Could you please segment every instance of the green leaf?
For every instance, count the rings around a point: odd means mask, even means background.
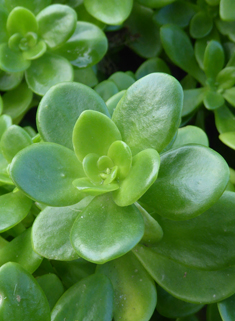
[[[220,83],[219,84],[219,88],[226,89],[230,89],[233,85],[234,87],[235,81],[235,67],[227,67],[225,68],[219,72],[216,78],[216,82]]]
[[[206,315],[207,319],[205,320],[210,321],[224,321],[221,318],[219,311],[218,312],[218,307],[216,303],[214,303],[209,305],[208,304],[206,311]]]
[[[92,110],[87,110],[82,112],[76,123],[74,127],[73,134],[73,142],[74,148],[76,155],[81,162],[88,153],[94,153],[100,156],[106,155],[110,146],[113,142],[117,140],[121,140],[121,135],[117,127],[113,121],[105,115],[99,112]]]
[[[24,74],[23,72],[14,73],[10,73],[4,72],[0,70],[0,89],[1,91],[5,91],[13,89],[18,86],[21,82],[23,78]]]
[[[110,80],[104,80],[94,87],[94,90],[101,96],[104,101],[106,101],[111,98],[111,97],[119,92],[118,88],[114,82]]]
[[[33,13],[27,9],[22,7],[15,7],[10,13],[7,20],[7,26],[6,24],[7,30],[9,35],[12,35],[18,33],[25,37],[28,32],[32,32],[37,33],[38,29],[38,26],[37,21]]]
[[[125,179],[119,183],[120,188],[112,194],[115,202],[118,206],[127,206],[132,204],[138,200],[150,187],[156,179],[158,174],[160,163],[160,157],[156,150],[152,149],[147,149],[140,152],[133,157],[132,166],[129,173]]]
[[[182,128],[179,128],[178,133],[176,139],[173,144],[172,148],[178,148],[184,145],[189,144],[198,144],[203,145],[208,147],[209,145],[208,137],[207,136],[205,132],[200,128],[195,126],[189,125]]]
[[[16,125],[13,125],[8,128],[4,133],[1,140],[1,146],[2,152],[4,156],[8,161],[10,163],[15,155],[21,150],[26,147],[32,144],[32,141],[28,133],[22,128]]]
[[[213,27],[213,20],[211,16],[205,11],[199,11],[199,12],[195,14],[192,18],[190,22],[190,33],[193,38],[202,38],[208,35],[211,31]]]
[[[135,81],[132,77],[127,74],[123,72],[114,72],[109,78],[109,80],[111,80],[115,83],[118,88],[119,92],[120,91],[124,90],[130,87]]]
[[[24,71],[30,67],[31,62],[27,60],[24,58],[22,53],[11,50],[6,43],[4,43],[0,45],[0,68],[4,71],[11,73],[12,72],[19,72]]]
[[[62,57],[52,53],[48,52],[44,54],[44,55],[37,59],[32,61],[30,68],[26,72],[26,80],[29,87],[32,91],[39,95],[43,95],[53,86],[61,82],[72,81],[73,79],[73,69],[71,65],[68,60]]]
[[[101,184],[103,180],[100,176],[100,171],[97,165],[99,158],[98,154],[90,153],[84,157],[82,164],[83,162],[83,169],[86,175],[89,179],[92,184],[91,183],[91,187],[93,184],[98,185],[100,185]],[[89,185],[89,182],[88,183]]]
[[[225,90],[224,94],[223,92],[223,96],[234,108],[235,106],[235,87],[232,87],[232,88]]]
[[[77,283],[65,292],[56,304],[52,312],[51,319],[52,321],[73,320],[85,320],[108,321],[112,321],[113,299],[113,291],[111,283],[108,278],[101,274],[94,274],[84,279]]]
[[[235,131],[235,117],[233,114],[225,104],[224,106],[223,106],[219,108],[214,111],[215,115],[215,121],[216,127],[217,129],[220,134],[232,131]]]
[[[142,150],[148,148],[154,148],[159,152],[163,150],[173,138],[180,122],[183,99],[183,94],[182,87],[176,79],[169,75],[161,73],[153,73],[142,78],[129,87],[125,94],[118,104],[113,114],[112,118],[118,127],[121,133],[124,142],[126,142],[131,149],[133,154],[136,154]]]
[[[85,194],[93,195],[94,196],[103,194],[117,190],[119,187],[119,186],[116,182],[108,184],[95,185],[87,178],[81,178],[73,181],[73,185],[81,192]]]
[[[137,246],[133,251],[144,267],[156,282],[163,288],[172,295],[177,298],[188,302],[201,304],[217,302],[228,297],[234,293],[235,267],[228,267],[224,269],[216,271],[206,271],[188,267],[182,264],[176,262],[156,253],[152,249],[142,246]]]
[[[226,132],[219,135],[219,139],[225,144],[229,147],[233,149],[235,149],[235,130],[232,132]]]
[[[206,91],[204,87],[202,87],[200,88],[190,89],[184,90],[184,99],[183,104],[182,117],[186,116],[192,113],[193,112],[202,104],[204,96],[205,96],[205,91]]]
[[[0,118],[0,140],[1,138],[4,133],[12,124],[12,120],[10,116],[6,115],[1,115]]]
[[[218,304],[218,308],[221,316],[224,321],[233,321],[235,317],[235,312],[234,308],[235,300],[235,295],[233,295],[223,301],[219,302]]]
[[[150,320],[156,305],[157,296],[155,284],[140,262],[136,258],[131,252],[118,259],[99,266],[97,268],[97,272],[106,275],[111,281],[114,291],[114,305],[113,314],[114,320],[122,320],[135,321]]]
[[[208,79],[208,81],[212,81],[211,80],[215,81],[216,77],[223,67],[225,58],[224,55],[224,51],[222,46],[218,41],[212,40],[207,44],[206,50],[205,48],[204,60],[203,65],[204,63],[204,70],[206,75]]]
[[[50,273],[51,274],[47,274],[37,277],[36,279],[38,283],[42,289],[46,296],[50,307],[52,311],[52,309],[58,300],[64,292],[64,288],[62,283],[58,277],[57,275]]]
[[[133,3],[133,0],[118,0],[120,1],[114,0],[103,0],[102,2],[98,0],[84,0],[84,5],[86,9],[92,16],[101,21],[107,24],[114,25],[118,25],[122,23],[125,21],[131,12]]]
[[[225,101],[223,97],[220,93],[210,90],[206,92],[205,93],[203,101],[204,104],[207,109],[212,110],[216,109],[224,105]]]
[[[162,227],[163,231],[163,238],[157,245],[155,251],[180,263],[195,268],[210,270],[216,270],[228,267],[234,265],[235,259],[235,252],[232,243],[232,239],[235,232],[235,228],[233,220],[233,208],[235,201],[235,193],[233,192],[225,191],[221,198],[211,207],[204,213],[192,219],[181,221],[175,221],[164,218],[154,214],[154,217]]]
[[[71,242],[77,253],[86,260],[100,264],[121,256],[129,251],[139,242],[143,235],[144,231],[144,224],[143,219],[139,211],[134,205],[126,207],[119,207],[113,202],[111,194],[107,194],[105,195],[97,196],[81,213],[77,218],[71,230]]]
[[[108,48],[108,44],[107,39],[103,31],[98,27],[93,24],[86,22],[79,21],[76,25],[76,28],[72,36],[68,40],[68,41],[61,46],[56,50],[56,53],[63,56],[70,61],[72,65],[81,68],[89,67],[99,62],[104,56]]]
[[[106,26],[106,24],[99,20],[98,20],[94,17],[89,14],[84,5],[83,0],[75,0],[73,1],[77,1],[77,3],[74,7],[75,10],[77,14],[77,20],[79,21],[83,21],[91,23],[94,25],[95,25],[101,29],[104,29]],[[67,2],[68,4],[68,1]]]
[[[5,7],[0,5],[0,43],[5,42],[9,41],[8,40],[8,38],[6,26],[7,21],[8,13]]]
[[[154,22],[152,18],[154,11],[144,6],[141,6],[135,3],[131,14],[129,18],[125,21],[124,25],[129,32],[128,42],[128,46],[141,57],[148,58],[156,57],[160,52],[162,48],[160,38],[159,32],[159,28]]]
[[[136,1],[144,6],[152,8],[160,8],[170,4],[176,0],[138,0]]]
[[[195,304],[186,302],[178,299],[173,296],[166,291],[161,287],[157,286],[158,301],[157,302],[157,311],[162,315],[168,318],[172,318],[184,317],[192,314],[199,311],[203,306],[202,304]]]
[[[0,266],[10,261],[18,263],[25,269],[30,273],[32,273],[38,268],[42,261],[42,258],[38,254],[34,252],[31,243],[31,228],[29,228],[14,239],[2,248],[0,250]]]
[[[181,28],[177,26],[172,24],[164,25],[160,30],[160,34],[163,47],[167,54],[170,59],[179,67],[191,75],[198,80],[201,84],[205,84],[205,75],[199,67],[197,62],[195,58],[193,47],[190,40],[188,36]]]
[[[46,321],[50,321],[50,308],[47,300],[45,295],[35,279],[18,264],[10,262],[0,268],[0,283],[1,293],[0,297],[1,301],[0,312],[0,318],[3,320],[17,320],[32,321],[30,320],[39,321],[43,320]]]
[[[137,80],[151,73],[158,72],[166,73],[171,74],[170,70],[166,63],[161,59],[157,57],[155,58],[150,58],[143,62],[137,70],[135,74]]]
[[[41,11],[37,16],[37,20],[39,27],[39,34],[44,41],[45,41],[49,48],[54,48],[66,42],[72,35],[76,27],[77,18],[76,13],[73,9],[65,5],[55,4],[47,7]]]
[[[0,231],[1,233],[13,227],[22,221],[27,215],[28,214],[32,204],[32,201],[21,193],[19,190],[18,192],[14,193],[8,193],[0,196]]]
[[[110,114],[112,116],[113,113],[117,105],[126,92],[126,90],[122,90],[124,91],[121,91],[117,93],[108,99],[106,102],[107,107]]]
[[[141,198],[141,202],[153,208],[159,214],[170,219],[177,220],[187,220],[204,212],[216,202],[222,194],[228,182],[229,176],[229,171],[228,166],[224,159],[215,151],[207,147],[200,145],[186,145],[182,147],[168,151],[161,156],[161,164],[158,177],[154,184],[150,188]]]
[[[75,67],[74,68],[74,82],[78,82],[90,87],[93,87],[98,84],[98,80],[96,74],[93,69],[92,67],[81,68]]]
[[[71,207],[47,207],[39,214],[34,222],[32,230],[32,237],[33,247],[36,252],[44,257],[49,259],[65,261],[74,260],[78,258],[77,254],[73,248],[70,242],[70,231],[75,220],[78,215],[79,215],[83,208],[79,208],[77,204]]]
[[[50,5],[51,1],[52,0],[5,0],[5,4],[9,11],[10,11],[16,7],[20,7],[19,6],[27,8],[35,14],[36,14],[42,10],[44,8]]]
[[[164,25],[170,23],[177,25],[180,27],[184,28],[184,27],[188,26],[191,19],[196,12],[196,7],[191,3],[190,3],[183,1],[176,1],[171,4],[165,6],[161,9],[155,13],[153,19],[160,25]]]
[[[149,246],[153,246],[160,241],[163,235],[163,232],[161,227],[155,219],[142,207],[136,202],[135,205],[141,213],[144,220],[145,229],[144,234],[141,240],[141,243],[147,244]]]
[[[26,51],[23,52],[23,57],[28,60],[32,60],[36,59],[40,57],[46,52],[47,48],[46,44],[43,40],[39,40],[39,41],[35,46],[31,48]]]
[[[50,206],[67,206],[77,203],[82,197],[81,193],[72,185],[73,180],[76,178],[85,176],[81,164],[77,159],[74,153],[70,150],[62,146],[52,143],[41,143],[39,144],[34,144],[24,149],[16,155],[11,164],[10,170],[13,180],[17,186],[19,188],[31,198]]]
[[[233,0],[221,0],[220,3],[220,15],[222,19],[222,20],[229,21],[234,21],[235,19],[235,4]]]
[[[10,116],[16,122],[17,118],[25,114],[28,109],[29,108],[33,98],[33,94],[31,90],[28,87],[25,82],[24,82],[14,89],[7,92],[2,96],[3,100],[4,108],[4,113]]]

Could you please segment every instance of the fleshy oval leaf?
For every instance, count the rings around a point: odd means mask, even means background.
[[[88,153],[94,153],[100,156],[106,155],[110,146],[113,142],[117,140],[121,140],[121,135],[118,128],[115,124],[110,118],[103,114],[99,112],[91,110],[86,110],[81,114],[76,123],[74,127],[73,134],[73,144],[76,155],[81,162]]]
[[[29,10],[25,8],[21,7],[15,7],[10,13],[7,20],[7,30],[9,35],[12,35],[18,33],[24,36],[29,32],[32,32],[37,33],[38,29],[38,25],[35,17],[33,13]]]
[[[93,90],[87,86],[77,83],[62,83],[52,87],[41,100],[37,113],[37,126],[40,134],[44,141],[54,142],[69,148],[73,150],[72,139],[72,134],[74,126],[81,113],[87,109],[96,110],[109,116],[109,113],[105,104],[101,97]]]
[[[0,308],[0,316],[1,320],[17,320],[32,321],[30,320],[39,321],[43,320],[46,321],[50,321],[50,308],[47,300],[45,295],[35,279],[28,272],[24,270],[20,264],[9,262],[0,268],[0,286],[1,292],[0,299],[1,303]]]
[[[175,220],[182,220],[194,217],[204,212],[216,202],[222,194],[228,182],[229,176],[229,171],[228,166],[224,159],[216,152],[209,148],[199,145],[186,145],[176,149],[171,150],[161,155],[161,163],[158,178],[141,199],[142,202],[155,209],[162,216]]]
[[[122,207],[122,208],[116,205],[113,200],[111,194],[97,196],[81,213],[76,220],[71,230],[71,242],[74,248],[79,255],[89,261],[100,264],[114,259],[123,255],[129,251],[139,242],[143,235],[144,231],[144,223],[141,214],[135,206]]]
[[[114,111],[112,118],[121,132],[123,141],[126,142],[131,149],[134,155],[144,149],[149,148],[154,148],[159,152],[164,149],[172,139],[179,125],[183,102],[183,94],[182,87],[176,79],[169,75],[161,73],[153,73],[142,78],[129,87]]]
[[[19,189],[23,191],[31,198],[50,206],[67,206],[77,203],[82,197],[78,190],[73,186],[72,181],[76,178],[85,176],[81,165],[72,151],[62,146],[52,143],[41,143],[39,144],[34,144],[24,149],[15,156],[11,164],[10,171],[13,180]]]

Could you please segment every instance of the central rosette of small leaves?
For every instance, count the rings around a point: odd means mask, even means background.
[[[107,116],[99,112],[91,110],[87,110],[82,113],[76,123],[73,132],[73,143],[75,152],[77,157],[82,164],[86,177],[78,178],[73,181],[74,186],[83,193],[87,193],[91,195],[98,195],[114,191],[113,196],[115,203],[121,206],[127,206],[134,203],[149,187],[153,183],[157,176],[160,160],[157,151],[153,149],[146,149],[133,156],[131,149],[122,139],[120,131],[114,122]]]

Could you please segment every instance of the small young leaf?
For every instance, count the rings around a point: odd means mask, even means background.
[[[46,43],[42,40],[40,40],[35,46],[31,48],[26,51],[23,52],[23,57],[28,60],[32,60],[36,59],[40,57],[46,52],[47,48]]]
[[[235,19],[235,4],[233,0],[220,0],[220,15],[222,19],[222,20],[229,21],[234,21]]]
[[[223,97],[234,107],[235,107],[235,87],[231,87],[233,88],[228,89],[223,93]],[[235,130],[235,127],[234,128]]]
[[[132,162],[132,166],[129,173],[125,179],[120,182],[120,188],[113,193],[113,197],[115,202],[118,206],[127,206],[132,204],[138,200],[150,187],[156,179],[158,174],[160,163],[160,157],[157,151],[153,149],[147,149],[140,152],[134,156]]]
[[[71,230],[71,241],[77,253],[86,260],[100,264],[121,256],[129,251],[139,242],[143,235],[144,231],[144,223],[141,215],[137,208],[133,205],[132,206],[120,207],[115,204],[110,193],[109,194],[98,196],[83,210],[76,220]]]
[[[125,90],[126,89],[130,87],[135,81],[132,77],[127,74],[126,74],[123,72],[114,72],[109,78],[109,80],[112,80],[116,85],[117,86],[119,91]]]
[[[94,90],[101,96],[104,101],[106,101],[111,98],[111,97],[119,92],[118,88],[114,82],[110,80],[105,80],[99,83],[99,84],[95,86]]]
[[[223,133],[219,135],[219,139],[225,144],[230,147],[230,148],[235,149],[235,127],[233,132],[229,132]]]
[[[30,320],[39,321],[50,321],[50,308],[47,300],[45,295],[35,279],[26,271],[22,267],[22,266],[16,263],[9,262],[0,268],[0,284],[1,292],[0,299],[1,303],[0,308],[0,316],[1,320],[17,320],[32,321]]]
[[[217,129],[220,134],[228,132],[231,132],[235,130],[235,117],[233,114],[225,104],[224,106],[223,106],[219,108],[214,111],[215,115],[215,121],[216,127]]]
[[[230,66],[232,67],[227,67],[221,70],[218,74],[216,78],[216,82],[220,83],[219,84],[219,88],[226,89],[228,89],[235,85],[235,67]]]
[[[81,178],[73,181],[73,185],[82,193],[95,196],[100,195],[117,190],[118,188],[119,190],[119,185],[116,183],[105,184],[95,185],[87,178]]]
[[[202,38],[209,34],[211,31],[213,27],[213,20],[211,16],[205,11],[199,11],[199,12],[195,14],[192,18],[190,22],[190,33],[193,38]]]
[[[224,55],[224,51],[222,46],[218,41],[212,40],[208,43],[208,44],[205,51],[204,58],[204,67],[205,73],[208,79],[210,79],[215,80],[218,73],[222,70],[224,63],[225,58]]]
[[[137,70],[135,74],[137,80],[151,73],[157,72],[168,73],[166,74],[171,74],[170,70],[166,63],[161,59],[157,57],[155,58],[151,58],[147,60],[143,63],[140,66]]]
[[[203,145],[208,147],[209,145],[208,137],[207,136],[205,132],[200,128],[195,126],[189,125],[182,128],[179,128],[178,133],[176,139],[173,144],[172,148],[178,148],[187,144],[198,144]]]
[[[18,33],[24,36],[29,32],[32,32],[37,33],[38,29],[38,25],[35,17],[32,12],[25,8],[21,7],[15,7],[10,13],[7,20],[7,30],[9,35],[12,35]]]
[[[204,97],[203,102],[206,108],[210,110],[213,110],[218,108],[224,105],[225,101],[223,97],[220,93],[214,91],[208,90],[210,91],[206,91]]]
[[[121,135],[118,128],[115,124],[110,118],[103,114],[99,112],[91,110],[86,110],[81,114],[74,127],[73,134],[73,142],[74,148],[76,155],[81,162],[88,153],[94,153],[100,156],[106,155],[110,146],[113,142],[117,140],[121,140]]]

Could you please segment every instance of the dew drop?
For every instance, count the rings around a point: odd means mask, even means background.
[[[63,173],[61,173],[61,177],[65,177],[65,174]]]
[[[217,296],[214,294],[213,297],[214,298]]]
[[[83,216],[80,217],[83,218]]]

